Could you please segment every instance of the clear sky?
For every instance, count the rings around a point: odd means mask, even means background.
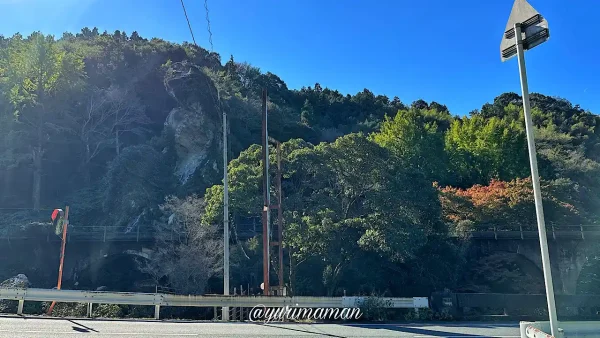
[[[515,59],[505,63],[500,62],[499,45],[514,0],[212,0],[208,0],[214,49],[226,61],[231,53],[239,61],[245,61],[278,75],[292,88],[312,86],[318,81],[322,86],[353,94],[367,88],[378,94],[400,97],[407,104],[419,98],[446,104],[454,114],[463,115],[507,91],[520,92],[517,63]],[[551,33],[550,41],[526,53],[531,91],[565,98],[600,115],[600,4],[598,0],[529,0],[549,21]],[[135,30],[144,38],[159,37],[173,42],[192,41],[179,0],[0,0],[0,34],[11,35],[16,32],[27,34],[35,30],[60,36],[64,31],[77,32],[84,26],[112,32],[117,29],[130,33]],[[203,0],[184,0],[198,44],[210,50]]]

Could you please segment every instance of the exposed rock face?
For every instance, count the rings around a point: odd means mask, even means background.
[[[211,164],[209,157],[211,150],[217,141],[220,143],[216,134],[219,130],[220,126],[215,124],[214,121],[210,120],[199,106],[197,111],[191,111],[180,108],[173,109],[170,113],[165,124],[174,131],[178,161],[176,169],[176,174],[182,184],[185,184],[198,168]]]
[[[29,287],[30,284],[28,279],[26,275],[22,274],[19,274],[16,276],[8,279],[0,283],[0,287],[9,288],[25,288]]]
[[[177,175],[181,184],[186,184],[193,176],[198,175],[204,177],[208,175],[214,175],[218,173],[217,159],[216,154],[222,143],[221,131],[222,127],[222,118],[218,108],[218,94],[213,82],[198,66],[184,62],[174,64],[166,76],[165,87],[172,97],[179,103],[179,107],[172,110],[165,121],[165,127],[172,130],[175,138],[178,160],[175,174]]]
[[[22,274],[19,274],[16,276],[8,279],[0,283],[0,287],[7,288],[28,288],[30,284],[28,279],[26,275]],[[0,313],[14,313],[16,310],[16,302],[8,300],[0,300]]]

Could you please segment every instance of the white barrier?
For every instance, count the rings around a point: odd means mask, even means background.
[[[160,318],[160,306],[205,307],[227,307],[250,308],[260,304],[269,307],[277,307],[332,308],[354,307],[359,306],[364,297],[279,297],[257,296],[216,296],[178,295],[155,293],[133,293],[72,290],[41,289],[31,288],[26,289],[0,288],[0,299],[19,301],[17,313],[22,314],[24,301],[49,301],[80,303],[88,303],[88,316],[91,316],[91,304],[108,304],[141,305],[155,306],[155,320]],[[382,298],[389,301],[389,308],[405,308],[410,309],[429,308],[428,297],[416,297],[412,298]]]
[[[555,338],[555,337],[540,330],[532,326],[527,326],[525,330],[525,333],[528,338]]]
[[[559,326],[556,338],[569,338],[573,337],[582,338],[596,338],[600,336],[600,321],[559,321]],[[548,321],[541,321],[537,322],[520,322],[520,332],[522,338],[555,338],[546,332],[550,332],[550,326]]]

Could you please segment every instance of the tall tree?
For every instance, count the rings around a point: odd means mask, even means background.
[[[171,196],[166,198],[165,203],[160,206],[162,217],[154,224],[155,232],[156,248],[150,259],[138,262],[142,271],[150,275],[158,286],[166,279],[167,285],[182,294],[203,294],[209,279],[222,271],[223,257],[222,241],[218,237],[219,233],[215,227],[201,223],[204,206],[203,200],[194,195],[183,199]]]
[[[468,117],[453,122],[445,137],[445,146],[450,160],[449,164],[454,176],[454,184],[464,187],[468,187],[474,184],[488,184],[492,178],[504,180],[527,177],[529,175],[524,128],[519,121],[494,117],[488,119],[477,115],[470,118]]]
[[[23,132],[25,140],[30,147],[30,154],[33,180],[32,195],[33,208],[39,209],[40,205],[43,171],[42,162],[45,152],[45,147],[51,133],[59,130],[51,122],[51,116],[61,109],[61,102],[55,100],[57,93],[64,92],[77,85],[83,74],[83,59],[75,54],[68,54],[60,48],[52,36],[46,36],[40,33],[34,33],[24,41],[18,36],[14,36],[10,43],[2,61],[1,74],[4,86],[9,94],[9,98],[15,110],[15,115],[20,123],[24,124]]]
[[[446,181],[446,161],[444,149],[444,136],[439,130],[437,121],[428,117],[432,115],[439,116],[439,119],[449,118],[446,112],[439,113],[434,110],[429,111],[418,108],[412,108],[408,110],[399,111],[394,118],[386,117],[379,132],[373,134],[372,138],[376,143],[389,150],[403,162],[407,167],[411,167],[422,172],[430,181]]]

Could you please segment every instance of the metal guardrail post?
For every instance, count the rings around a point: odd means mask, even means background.
[[[520,228],[520,232],[521,240],[524,240],[524,237],[522,225],[520,225],[519,228]]]
[[[160,305],[155,305],[155,311],[154,318],[157,320],[161,319],[160,318]]]
[[[18,302],[17,314],[19,315],[23,315],[24,299],[20,299]]]
[[[495,225],[493,229],[494,233],[494,237],[496,241],[498,239],[497,234],[497,230]]]
[[[104,229],[104,233],[103,242],[106,242],[106,229],[107,229],[105,224]]]
[[[584,232],[583,227],[583,225],[580,225],[580,229],[581,235],[582,240],[585,240]]]
[[[88,303],[87,310],[87,316],[88,318],[92,318],[93,308],[93,303]]]

